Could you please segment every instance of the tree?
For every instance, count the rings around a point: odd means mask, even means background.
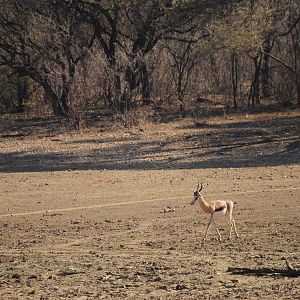
[[[184,98],[190,79],[192,75],[192,71],[195,66],[197,62],[197,52],[193,46],[191,42],[184,42],[170,41],[165,44],[165,47],[170,55],[173,63],[172,68],[172,76],[174,80],[175,84],[177,97],[180,104],[179,110],[183,113],[185,104]]]
[[[21,76],[28,76],[42,87],[45,92],[46,98],[50,101],[54,114],[74,118],[74,113],[69,95],[74,80],[77,64],[84,59],[88,49],[92,46],[93,40],[93,35],[90,35],[88,30],[78,14],[68,6],[66,1],[53,0],[47,1],[40,1],[2,0],[3,8],[0,14],[0,59],[1,65],[6,65]]]
[[[300,73],[300,66],[299,62],[300,58],[300,45],[299,41],[300,37],[300,5],[298,1],[283,1],[266,0],[260,2],[255,9],[256,20],[259,27],[260,45],[256,50],[256,55],[260,57],[260,62],[262,59],[261,75],[262,73],[262,89],[264,96],[270,96],[270,60],[277,63],[288,71],[294,84],[291,90],[295,90],[295,94],[299,104],[300,102],[300,87],[299,83]],[[282,97],[287,98],[283,101],[289,103],[293,96],[289,93],[291,95],[276,95],[276,97]]]

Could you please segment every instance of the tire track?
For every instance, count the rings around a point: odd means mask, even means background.
[[[192,195],[187,196],[183,194],[183,196],[163,198],[158,198],[141,200],[124,202],[103,204],[86,206],[63,208],[44,210],[25,212],[6,214],[0,215],[0,218],[16,217],[21,216],[27,216],[41,214],[57,213],[64,212],[76,211],[81,210],[89,210],[93,209],[111,207],[128,205],[144,203],[148,203],[164,201],[184,199],[192,199]],[[300,190],[300,187],[289,187],[291,188],[274,189],[270,189],[258,191],[252,191],[254,190],[248,191],[233,192],[225,193],[216,193],[206,194],[207,197],[214,196],[220,196],[225,197],[229,195],[248,194],[255,194],[275,192],[288,191],[296,190]]]

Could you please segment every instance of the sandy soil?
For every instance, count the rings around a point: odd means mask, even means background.
[[[300,268],[300,169],[299,110],[289,112],[223,117],[213,117],[198,121],[184,120],[157,125],[147,124],[139,128],[124,130],[85,130],[80,133],[57,133],[41,131],[33,133],[34,124],[15,122],[13,128],[0,131],[0,299],[234,299],[300,299],[299,278],[281,274],[286,269],[285,258],[295,267]],[[231,199],[236,204],[234,213],[240,238],[228,239],[229,225],[227,219],[216,221],[223,237],[219,243],[215,230],[211,226],[207,242],[202,241],[208,218],[198,207],[189,205],[198,180],[204,183],[203,194],[208,200]],[[236,268],[247,268],[254,272],[265,268],[270,271],[263,275],[239,275],[229,272]]]

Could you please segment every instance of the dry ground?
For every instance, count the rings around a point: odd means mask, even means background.
[[[0,133],[0,299],[234,299],[300,299],[299,277],[289,277],[276,271],[285,270],[285,257],[296,267],[300,267],[300,191],[299,110],[259,115],[238,115],[226,117],[208,117],[197,121],[185,120],[156,125],[148,124],[131,130],[85,130],[80,133],[57,133],[40,129],[37,134],[33,129],[39,125],[37,120],[17,121],[9,128],[9,121],[3,116],[1,122],[5,124]],[[228,222],[218,222],[223,238],[221,243],[212,227],[206,244],[202,240],[208,217],[189,204],[198,180],[204,183],[203,195],[208,199],[232,199],[235,203],[235,217],[240,238],[228,240]],[[227,268],[248,268],[254,272],[266,267],[275,271],[261,276],[231,274]]]

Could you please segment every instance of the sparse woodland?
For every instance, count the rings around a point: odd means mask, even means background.
[[[120,120],[129,117],[138,118],[138,110],[148,111],[166,109],[184,114],[192,111],[193,103],[203,102],[213,106],[217,104],[236,109],[258,107],[263,104],[284,106],[300,104],[300,2],[295,0],[246,0],[242,1],[158,0],[1,0],[0,21],[0,114],[35,111],[65,118],[78,130],[83,123],[87,113],[92,110],[120,116]]]

